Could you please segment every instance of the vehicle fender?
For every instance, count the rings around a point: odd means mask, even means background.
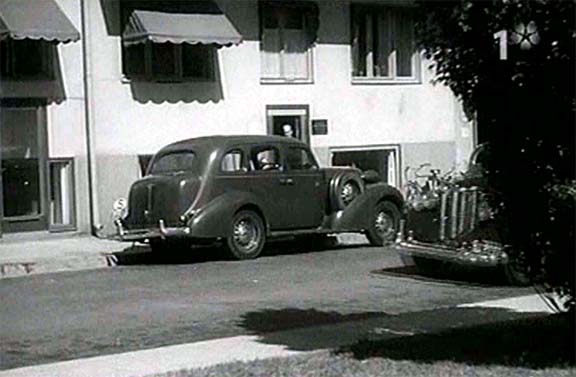
[[[193,217],[190,219],[189,224],[191,231],[189,236],[197,238],[214,238],[227,237],[230,230],[230,222],[237,211],[244,207],[251,208],[260,214],[263,218],[264,223],[267,224],[266,220],[263,215],[261,208],[264,208],[260,200],[253,194],[249,192],[237,191],[232,191],[220,195],[195,212]]]
[[[399,190],[385,183],[377,183],[366,187],[364,193],[355,199],[344,209],[333,213],[328,219],[324,226],[329,229],[337,231],[353,231],[364,230],[369,226],[371,217],[372,210],[378,202],[387,200],[396,205],[401,212],[403,211],[404,203],[402,195]]]

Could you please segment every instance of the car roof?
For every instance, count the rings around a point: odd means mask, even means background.
[[[225,149],[232,146],[240,144],[254,144],[277,143],[285,143],[306,146],[303,142],[295,138],[281,136],[261,135],[219,135],[215,136],[208,136],[188,139],[179,141],[168,145],[162,148],[160,152],[164,153],[172,151],[192,149],[193,150],[212,150],[224,148]]]

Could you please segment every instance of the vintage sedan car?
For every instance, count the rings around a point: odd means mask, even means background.
[[[440,176],[439,171],[431,170],[423,183],[418,183],[418,173],[415,180],[408,180],[405,195],[405,211],[394,247],[406,263],[415,265],[424,273],[433,273],[444,266],[464,265],[482,267],[494,267],[504,272],[509,282],[515,285],[525,285],[529,283],[522,254],[504,244],[503,239],[504,225],[498,223],[493,198],[493,193],[485,178],[484,162],[489,156],[489,147],[483,143],[473,151],[467,171],[458,177]]]
[[[261,252],[267,238],[298,235],[314,235],[319,236],[340,232],[363,232],[374,246],[393,241],[398,230],[403,204],[402,194],[395,188],[379,181],[375,172],[363,173],[359,169],[344,167],[320,168],[308,145],[289,137],[252,135],[248,136],[216,136],[196,138],[173,143],[161,149],[151,160],[145,177],[131,185],[128,201],[118,201],[115,206],[119,215],[115,222],[119,239],[127,241],[137,241],[149,243],[154,251],[163,250],[173,242],[200,243],[219,241],[227,247],[233,257],[240,259],[256,258]]]

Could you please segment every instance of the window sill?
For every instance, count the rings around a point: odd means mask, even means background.
[[[353,77],[351,83],[354,85],[416,85],[423,84],[421,80],[417,78],[396,79],[378,78]]]
[[[217,81],[213,79],[192,79],[194,78],[177,80],[176,79],[172,80],[168,79],[158,79],[150,78],[152,79],[136,78],[130,78],[123,76],[120,80],[122,84],[130,84],[134,83],[151,84],[159,84],[163,85],[167,84],[169,85],[192,84],[213,84]]]
[[[260,84],[265,85],[309,85],[314,84],[314,80],[312,79],[284,79],[280,78],[276,79],[266,78],[261,78],[260,80]]]

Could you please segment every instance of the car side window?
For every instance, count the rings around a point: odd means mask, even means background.
[[[239,172],[243,172],[247,169],[244,168],[244,153],[240,150],[232,150],[225,154],[221,162],[221,171],[229,173]]]
[[[251,170],[257,171],[280,170],[282,169],[280,161],[280,157],[278,149],[274,147],[266,147],[262,148],[254,148],[251,150],[250,163]]]
[[[314,170],[318,168],[318,167],[314,159],[309,150],[299,147],[289,147],[287,153],[287,163],[288,169],[293,170]]]

